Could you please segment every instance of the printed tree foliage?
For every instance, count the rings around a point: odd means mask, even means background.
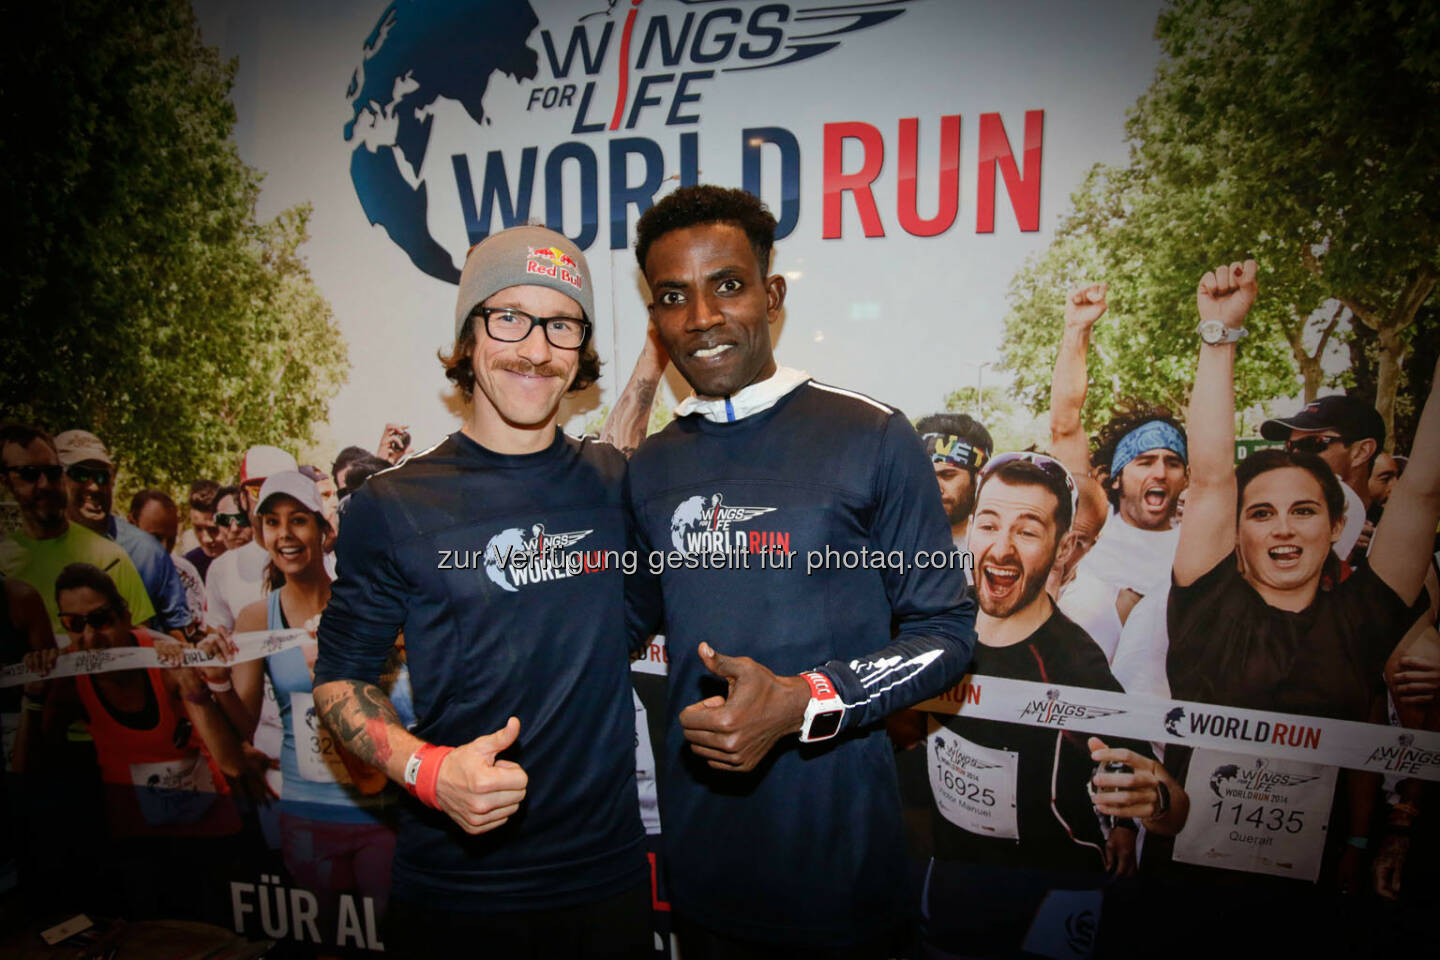
[[[315,287],[301,254],[309,208],[301,206],[263,223],[254,214],[261,176],[242,163],[230,138],[236,116],[228,97],[236,67],[203,43],[188,2],[82,1],[27,7],[25,28],[8,31],[1,89],[0,159],[16,245],[0,267],[6,294],[0,376],[5,384],[3,414],[57,431],[80,426],[99,434],[120,462],[128,487],[156,483],[180,491],[195,476],[232,477],[244,447],[262,441],[290,448],[309,439],[346,374],[346,350],[328,304]]]
[[[1290,1],[1262,4],[1209,0],[1181,0],[1163,11],[1156,28],[1164,55],[1155,79],[1129,116],[1130,164],[1095,170],[1073,198],[1074,206],[1047,254],[1026,265],[1012,284],[1006,359],[1033,410],[1046,406],[1052,342],[1058,344],[1062,299],[1069,283],[1093,277],[1111,283],[1111,313],[1097,325],[1091,382],[1112,387],[1104,393],[1143,397],[1183,407],[1194,365],[1193,286],[1204,269],[1248,254],[1261,262],[1262,297],[1247,323],[1251,335],[1238,355],[1237,404],[1242,407],[1301,388],[1309,398],[1325,383],[1319,354],[1351,324],[1364,324],[1377,335],[1380,349],[1372,399],[1391,427],[1411,323],[1433,287],[1440,262],[1440,139],[1434,131],[1440,98],[1440,12],[1432,5],[1360,5]],[[1086,424],[1094,426],[1103,396],[1087,401]]]

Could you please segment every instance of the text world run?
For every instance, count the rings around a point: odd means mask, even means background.
[[[842,239],[857,222],[864,237],[886,237],[887,221],[912,236],[931,237],[944,233],[956,222],[960,212],[961,115],[947,115],[926,129],[926,143],[939,154],[937,195],[920,198],[917,185],[921,131],[919,118],[901,118],[891,140],[876,126],[858,121],[823,124],[820,187],[823,239]],[[539,146],[523,147],[517,156],[497,150],[486,153],[477,188],[469,155],[457,153],[450,158],[469,243],[473,245],[495,231],[530,221],[540,178],[547,227],[564,233],[566,183],[578,183],[580,231],[570,239],[587,250],[598,238],[601,223],[599,162],[594,147],[579,141],[567,141],[551,149],[542,160]],[[975,233],[994,233],[998,190],[1002,184],[1020,231],[1038,231],[1043,143],[1044,110],[1026,111],[1020,161],[998,112],[979,115]],[[603,145],[607,153],[606,213],[610,250],[628,248],[627,214],[632,206],[639,214],[649,209],[671,171],[677,169],[681,186],[700,182],[699,132],[680,132],[669,156],[659,142],[645,137],[617,137]],[[806,193],[802,186],[802,154],[797,136],[783,127],[742,128],[737,145],[742,157],[742,187],[761,196],[762,164],[779,162],[780,194],[778,206],[768,197],[770,207],[778,213],[777,240],[788,237],[796,227]],[[897,167],[897,188],[886,196],[874,186],[893,148]],[[859,165],[846,168],[846,143],[856,144]],[[644,172],[632,177],[631,166]]]

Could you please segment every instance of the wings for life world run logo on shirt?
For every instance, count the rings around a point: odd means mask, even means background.
[[[509,0],[396,0],[385,6],[367,37],[346,91],[351,113],[344,126],[351,181],[369,223],[380,226],[420,271],[455,284],[465,249],[501,228],[540,219],[585,250],[606,238],[611,251],[629,247],[628,215],[648,209],[676,169],[681,186],[700,182],[702,167],[700,126],[707,107],[724,122],[705,128],[707,149],[739,149],[742,187],[759,196],[766,147],[779,167],[776,240],[789,236],[800,222],[801,204],[822,200],[822,238],[843,238],[842,195],[854,193],[866,238],[886,236],[876,204],[886,200],[864,175],[844,173],[844,144],[862,144],[867,165],[897,162],[902,183],[915,181],[919,152],[945,172],[934,196],[897,200],[893,220],[910,236],[939,237],[959,221],[961,115],[917,118],[901,109],[897,134],[846,115],[842,92],[835,116],[825,117],[820,161],[802,155],[802,136],[774,123],[773,103],[783,103],[795,78],[828,69],[837,82],[847,75],[841,51],[869,65],[885,60],[887,49],[906,48],[906,19],[917,29],[915,0],[809,0],[791,3],[760,0],[596,0],[565,5]],[[976,233],[993,233],[1002,188],[1008,195],[1021,231],[1038,231],[1044,110],[1026,110],[1022,142],[995,111],[978,115]],[[744,78],[772,69],[770,89],[751,124],[722,96],[755,96]],[[802,199],[802,171],[822,196]],[[663,134],[639,136],[659,124]]]
[[[777,509],[769,506],[742,506],[726,504],[721,493],[708,496],[698,495],[682,501],[673,512],[670,527],[674,549],[684,555],[760,553],[772,550],[790,551],[790,531],[748,529],[732,529],[733,524],[744,524]]]
[[[506,592],[517,592],[521,587],[562,579],[605,567],[603,554],[593,563],[577,551],[565,551],[592,533],[593,529],[548,534],[543,523],[537,523],[528,533],[519,528],[508,528],[490,538],[484,550],[485,576]]]
[[[1094,719],[1127,712],[1113,708],[1101,707],[1068,701],[1062,698],[1059,690],[1052,688],[1047,690],[1044,699],[1032,700],[1022,708],[1020,715],[1021,720],[1033,718],[1033,722],[1048,726],[1064,727],[1068,721]]]
[[[1269,802],[1285,802],[1283,791],[1318,779],[1317,775],[1307,775],[1271,770],[1266,759],[1257,758],[1251,767],[1244,767],[1238,764],[1223,764],[1214,770],[1208,781],[1210,790],[1221,800],[1255,800]]]

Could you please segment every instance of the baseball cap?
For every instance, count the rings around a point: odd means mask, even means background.
[[[590,273],[586,259],[577,246],[561,234],[540,226],[516,226],[491,235],[470,248],[460,277],[455,316],[455,338],[459,338],[467,320],[474,308],[499,291],[513,286],[536,285],[554,289],[572,298],[580,305],[585,319],[594,322],[593,297]]]
[[[262,480],[274,474],[284,471],[298,471],[298,464],[294,457],[277,447],[269,445],[254,445],[247,450],[241,462],[240,479],[242,485],[258,479]]]
[[[319,492],[315,482],[297,470],[292,469],[272,473],[264,482],[257,500],[259,506],[256,512],[265,513],[268,499],[277,495],[288,495],[296,500],[309,511],[318,514],[323,514],[323,506]]]
[[[113,467],[113,461],[101,440],[89,431],[74,429],[63,432],[54,438],[57,455],[62,467],[67,467],[86,461],[97,461]]]
[[[1373,407],[1360,398],[1346,395],[1333,395],[1313,401],[1293,416],[1266,420],[1260,427],[1262,438],[1278,442],[1287,440],[1292,430],[1305,431],[1334,430],[1349,442],[1372,437],[1382,447],[1386,434],[1385,424],[1382,417]]]

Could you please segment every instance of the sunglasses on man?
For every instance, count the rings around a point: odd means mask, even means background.
[[[24,483],[35,484],[42,476],[52,485],[57,484],[62,476],[63,468],[57,465],[26,465],[24,466],[9,466],[5,467],[6,472],[13,473],[19,476]]]
[[[87,625],[92,628],[98,630],[109,626],[115,622],[115,611],[107,604],[83,614],[72,614],[60,613],[59,619],[66,632],[77,634],[82,633]]]
[[[1336,443],[1345,443],[1344,437],[1336,435],[1312,435],[1289,440],[1285,443],[1285,448],[1288,452],[1314,455],[1320,455],[1331,446]]]
[[[216,513],[214,517],[216,525],[221,528],[227,528],[234,526],[237,528],[245,528],[250,526],[250,521],[248,516],[244,512],[238,513]]]
[[[66,475],[77,484],[84,485],[92,483],[102,487],[109,484],[111,477],[110,471],[105,468],[94,468],[76,464],[65,469]]]

